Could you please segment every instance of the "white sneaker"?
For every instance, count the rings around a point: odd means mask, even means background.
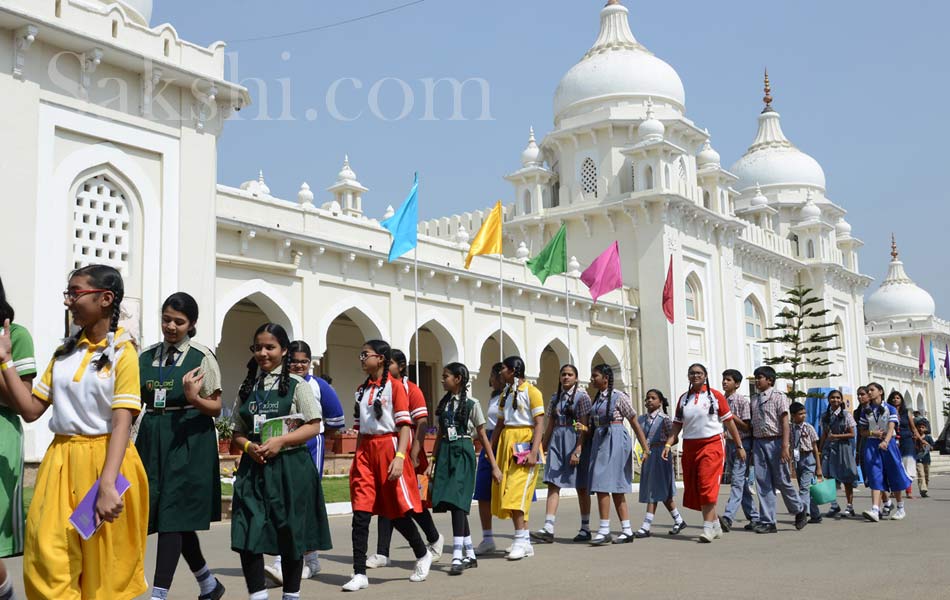
[[[495,542],[483,539],[480,543],[474,550],[476,556],[482,556],[495,553],[497,549]]]
[[[280,564],[271,565],[265,565],[264,569],[267,576],[274,582],[281,587],[283,584],[282,568]]]
[[[704,528],[702,533],[699,536],[698,541],[704,543],[712,543],[718,536],[717,536],[714,528]]]
[[[879,522],[880,518],[879,512],[872,510],[865,510],[862,514],[865,519],[872,522]]]
[[[410,577],[409,580],[413,582],[423,582],[428,576],[433,559],[431,552],[426,552],[422,558],[417,559],[413,573]]]
[[[367,558],[366,564],[367,568],[373,569],[378,568],[387,567],[389,564],[389,557],[381,554],[373,554]]]
[[[532,546],[529,542],[520,541],[513,544],[511,550],[506,559],[513,561],[520,560],[524,558],[534,556],[533,544]]]
[[[514,547],[515,544],[513,543],[507,547],[504,552],[506,556],[509,555]]]
[[[437,562],[441,557],[443,553],[444,543],[444,537],[441,533],[435,542],[427,546],[429,551],[432,555],[433,562]]]
[[[351,592],[368,588],[369,583],[366,575],[358,574],[354,574],[350,580],[342,586],[342,590]]]
[[[304,580],[310,579],[312,578],[321,571],[321,566],[319,560],[304,565],[302,569],[301,578]]]
[[[719,539],[722,537],[723,531],[721,525],[718,520],[714,522],[714,535],[715,539]]]
[[[902,508],[897,508],[896,510],[890,517],[891,520],[903,520],[906,516],[905,510]]]

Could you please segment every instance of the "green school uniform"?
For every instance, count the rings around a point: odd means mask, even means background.
[[[322,486],[306,444],[291,448],[285,447],[279,455],[261,465],[247,456],[242,457],[234,485],[231,542],[232,551],[258,554],[280,555],[299,558],[307,551],[332,549],[332,545]],[[252,442],[259,443],[261,435],[254,433],[254,416],[261,416],[267,419],[301,413],[305,422],[321,418],[321,409],[309,385],[296,375],[290,375],[288,392],[282,396],[278,391],[280,368],[261,377],[246,401],[240,402],[233,415],[235,430],[247,436]]]
[[[186,339],[175,346],[160,343],[148,348],[139,356],[140,366],[141,394],[145,409],[136,440],[136,446],[147,474],[149,483],[149,533],[157,533],[208,530],[211,522],[221,521],[221,488],[219,460],[214,420],[188,404],[181,379],[190,371],[201,366],[204,377],[199,395],[206,398],[220,390],[220,371],[211,351]],[[155,408],[155,390],[165,390],[165,408]]]
[[[471,505],[475,486],[476,462],[473,440],[479,426],[484,426],[485,420],[478,401],[473,398],[467,398],[464,405],[460,405],[458,396],[453,396],[446,405],[442,414],[438,416],[440,437],[432,488],[432,504],[434,512],[444,512],[454,509],[461,509],[468,515]]]

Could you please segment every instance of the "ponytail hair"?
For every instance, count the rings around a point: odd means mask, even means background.
[[[398,349],[392,349],[391,352],[392,362],[396,364],[399,370],[401,378],[406,378],[407,374],[407,358],[404,352]]]
[[[661,391],[655,388],[647,390],[647,395],[652,392],[657,395],[661,403],[661,409],[664,413],[669,414],[669,402],[668,400]]]
[[[188,318],[190,325],[187,335],[193,338],[196,334],[195,325],[198,319],[199,309],[196,300],[190,295],[184,292],[177,292],[168,297],[163,304],[161,309],[164,313],[165,309],[170,308],[185,315]]]
[[[608,384],[607,393],[607,404],[605,414],[605,420],[609,423],[613,417],[613,406],[612,406],[614,386],[614,376],[612,368],[606,364],[600,364],[593,367],[592,371],[596,372],[607,379]]]
[[[504,366],[513,371],[516,380],[525,380],[525,363],[521,357],[513,355],[504,359],[503,364]],[[512,406],[514,410],[518,410],[518,402],[517,385],[514,385],[513,392]]]
[[[453,362],[442,367],[454,376],[460,378],[459,389],[459,405],[454,415],[454,424],[457,431],[467,431],[466,422],[468,415],[465,409],[467,400],[467,393],[470,377],[469,369],[463,364],[458,362]],[[452,397],[452,394],[447,392],[440,401],[436,410],[436,416],[440,418],[440,428],[444,429],[446,426],[442,418],[445,409]]]
[[[373,407],[375,418],[380,419],[383,414],[383,408],[380,398],[384,390],[389,378],[389,368],[393,358],[393,351],[388,343],[382,340],[368,340],[362,345],[372,348],[373,352],[383,357],[383,370],[380,384],[373,402]],[[364,392],[372,379],[368,374],[366,379],[359,387],[357,391],[354,417],[358,422],[360,414],[360,403]]]
[[[267,332],[276,338],[281,349],[286,351],[281,362],[281,370],[278,383],[278,394],[283,397],[289,392],[290,374],[290,341],[287,332],[281,325],[274,323],[264,323],[254,332],[254,344],[258,335]],[[239,390],[239,397],[242,402],[246,402],[254,387],[257,378],[258,364],[253,355],[247,364],[247,374]]]
[[[121,315],[121,303],[124,298],[124,283],[120,272],[112,266],[100,264],[92,264],[72,271],[69,277],[86,276],[92,287],[112,292],[114,297],[111,309],[110,323],[107,335],[107,347],[96,362],[96,370],[101,371],[105,366],[113,363],[115,358],[115,335]],[[65,340],[62,346],[54,352],[54,359],[68,354],[74,351],[82,333],[81,331]]]

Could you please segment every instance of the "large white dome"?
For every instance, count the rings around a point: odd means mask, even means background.
[[[99,0],[104,4],[120,4],[135,11],[146,26],[150,23],[153,10],[153,0]]]
[[[816,160],[793,145],[782,132],[779,113],[769,108],[758,117],[759,127],[756,138],[745,154],[729,170],[740,178],[735,187],[741,191],[759,186],[809,186],[824,190],[826,183],[824,171]]]
[[[933,297],[926,291],[915,284],[904,271],[903,264],[898,258],[896,243],[892,242],[892,258],[887,276],[878,290],[871,294],[865,302],[865,314],[866,320],[874,322],[884,322],[910,318],[926,318],[935,315],[935,303]]]
[[[559,83],[554,100],[555,121],[605,105],[615,104],[620,100],[640,104],[648,98],[671,104],[681,111],[685,111],[685,91],[681,80],[675,70],[668,64],[655,56],[635,39],[629,25],[628,9],[615,0],[611,0],[601,12],[601,27],[599,36],[594,45],[581,60],[568,71]]]

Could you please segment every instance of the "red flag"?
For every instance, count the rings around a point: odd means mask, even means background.
[[[663,290],[662,297],[662,305],[663,311],[668,321],[672,324],[674,323],[673,283],[673,258],[671,255],[667,276]]]

